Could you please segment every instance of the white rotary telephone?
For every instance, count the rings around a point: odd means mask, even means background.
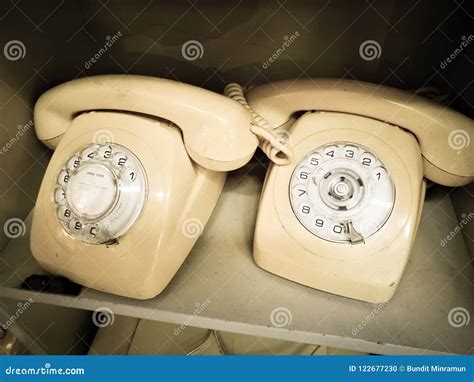
[[[448,186],[460,186],[471,182],[474,177],[474,151],[471,145],[458,145],[458,139],[469,140],[474,131],[473,120],[458,113],[414,94],[378,85],[346,80],[320,79],[275,82],[249,91],[247,99],[252,109],[280,131],[289,133],[294,156],[294,162],[288,166],[269,166],[259,207],[254,243],[254,259],[260,267],[283,277],[327,292],[371,302],[389,301],[397,288],[414,242],[425,195],[425,177],[434,182]]]
[[[153,297],[162,291],[179,268],[204,227],[219,197],[228,171],[241,167],[250,160],[258,144],[256,136],[250,131],[251,116],[235,102],[221,95],[189,85],[168,80],[141,76],[105,75],[75,80],[53,88],[40,97],[35,107],[35,127],[38,138],[49,147],[55,150],[42,182],[33,217],[30,245],[33,255],[47,271],[63,275],[80,284],[119,295],[144,299]]]

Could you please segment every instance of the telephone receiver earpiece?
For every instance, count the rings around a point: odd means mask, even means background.
[[[41,96],[35,106],[35,127],[38,138],[50,148],[55,149],[63,135],[75,117],[80,113],[95,110],[113,110],[140,113],[158,117],[172,122],[181,129],[186,150],[191,158],[201,166],[216,171],[227,171],[237,169],[249,161],[257,148],[258,140],[250,130],[251,124],[251,117],[247,111],[231,100],[221,95],[190,85],[165,79],[134,75],[102,75],[78,79],[62,84],[48,91]]]
[[[248,93],[247,99],[253,110],[264,118],[274,127],[280,126],[287,122],[296,111],[329,111],[346,113],[368,117],[388,123],[409,131],[415,136],[419,144],[423,158],[425,177],[434,182],[448,186],[459,186],[471,182],[474,178],[473,164],[474,160],[474,151],[469,144],[471,137],[474,137],[474,123],[471,119],[455,111],[420,96],[404,91],[383,86],[350,80],[330,79],[314,79],[282,81],[256,87]]]

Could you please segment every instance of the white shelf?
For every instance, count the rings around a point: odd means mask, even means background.
[[[78,297],[33,292],[20,289],[21,282],[32,273],[43,273],[30,253],[28,232],[22,238],[11,240],[0,258],[3,264],[0,273],[0,296],[18,299],[32,298],[35,302],[92,310],[107,306],[117,314],[181,324],[192,316],[191,325],[201,327],[383,354],[445,353],[472,354],[474,341],[473,319],[469,325],[455,328],[448,323],[448,312],[455,307],[462,307],[474,314],[473,268],[462,235],[458,233],[444,248],[439,241],[448,235],[457,223],[447,189],[437,188],[430,190],[425,205],[416,243],[401,284],[392,300],[371,319],[355,336],[351,331],[374,311],[375,305],[361,302],[318,291],[275,276],[257,267],[252,259],[252,245],[254,225],[265,168],[261,163],[255,161],[244,168],[229,175],[225,190],[213,215],[202,236],[178,273],[162,294],[152,300],[142,301],[120,297],[85,288]],[[270,320],[271,311],[282,306],[291,312],[292,324],[282,328],[273,327]],[[196,303],[204,303],[209,297],[212,301],[201,313],[194,316]]]

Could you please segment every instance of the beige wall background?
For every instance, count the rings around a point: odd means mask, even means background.
[[[406,1],[286,1],[132,1],[29,1],[23,0],[18,2],[5,1],[0,4],[0,144],[0,229],[11,218],[24,219],[33,206],[44,171],[51,153],[36,140],[33,127],[20,135],[19,131],[31,121],[34,102],[43,91],[59,83],[79,77],[107,73],[124,73],[152,75],[183,81],[220,92],[229,81],[236,81],[246,85],[253,85],[286,78],[325,77],[347,78],[374,82],[405,89],[434,86],[444,93],[453,93],[452,107],[473,117],[472,61],[474,57],[471,45],[443,69],[439,66],[472,31],[472,17],[463,6],[454,2]],[[373,60],[364,60],[359,53],[360,44],[372,39],[380,45],[380,57]],[[9,59],[3,50],[11,40],[20,41],[24,47],[18,59]],[[192,40],[199,49],[195,61],[182,54],[183,45]],[[0,236],[0,250],[8,240],[2,229]],[[277,53],[284,43],[291,40],[291,44],[281,54]],[[263,64],[275,54],[277,58],[267,66]],[[100,56],[95,62],[89,61],[96,55]]]

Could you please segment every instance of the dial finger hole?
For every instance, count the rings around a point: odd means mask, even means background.
[[[132,183],[136,181],[138,176],[137,169],[134,167],[128,167],[125,171],[125,177],[126,181]]]
[[[322,161],[322,156],[319,154],[317,153],[313,153],[315,154],[310,154],[307,160],[307,165],[311,167],[315,167],[320,165]]]
[[[358,147],[357,147],[353,145],[347,145],[343,147],[342,152],[342,157],[350,159],[354,159],[358,157],[359,151]]]
[[[312,207],[311,205],[307,203],[304,203],[300,205],[299,208],[300,213],[304,216],[308,216],[310,215],[312,211]]]
[[[97,152],[98,146],[94,145],[92,146],[86,147],[80,154],[80,159],[83,161],[87,161],[95,158]]]
[[[382,182],[386,181],[388,176],[387,172],[385,168],[380,166],[376,166],[371,172],[372,176],[376,182]]]
[[[370,153],[366,152],[365,152],[361,155],[360,159],[360,163],[364,166],[371,168],[372,167],[376,164],[376,160],[375,156]]]
[[[297,178],[302,181],[305,182],[309,179],[311,174],[311,170],[307,167],[301,167],[297,170],[296,174]]]
[[[55,191],[54,198],[56,203],[62,204],[65,203],[66,196],[65,193],[64,189],[60,188],[57,188]]]
[[[68,206],[63,206],[59,208],[58,212],[58,216],[61,221],[65,222],[69,221],[72,215],[72,213]]]
[[[127,155],[122,152],[120,152],[113,155],[112,164],[116,167],[120,169],[124,168],[127,162]]]
[[[69,229],[77,234],[80,233],[83,227],[83,224],[78,220],[73,218],[73,219],[70,220],[68,224]]]
[[[111,159],[113,150],[111,145],[106,145],[101,147],[100,147],[97,154],[98,159],[103,160],[107,160]]]
[[[339,156],[339,147],[336,145],[332,145],[325,147],[323,151],[323,157],[325,157],[327,159],[335,158]]]
[[[66,170],[62,170],[59,174],[57,180],[58,183],[62,186],[66,186],[69,181],[70,177],[69,172]]]
[[[67,168],[72,171],[76,170],[80,165],[80,160],[79,156],[75,155],[69,159],[67,164]]]
[[[97,240],[97,239],[99,235],[99,227],[96,225],[98,224],[86,224],[83,230],[84,232],[84,236],[90,240],[93,241]]]
[[[343,225],[339,223],[334,223],[331,225],[331,229],[332,233],[336,234],[337,235],[341,235],[345,233]]]
[[[306,187],[302,184],[300,184],[293,187],[292,192],[293,197],[297,198],[301,200],[302,200],[306,199],[308,195]]]
[[[315,227],[317,229],[323,229],[327,223],[325,219],[322,217],[315,217],[313,220],[313,227]]]

